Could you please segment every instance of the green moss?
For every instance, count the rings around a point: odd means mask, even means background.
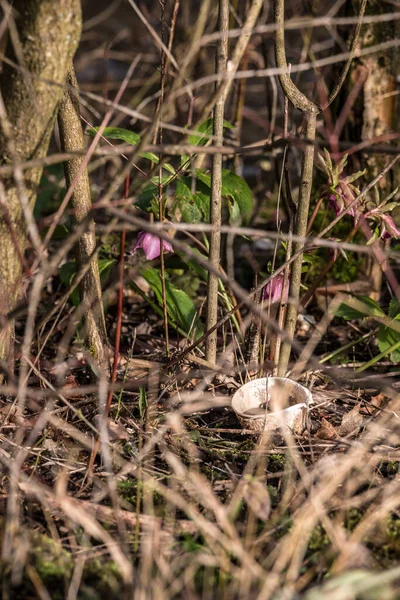
[[[390,540],[395,541],[399,541],[400,543],[400,519],[398,518],[393,519],[389,518],[387,523],[386,530],[386,534]]]
[[[121,580],[119,570],[117,566],[113,561],[101,559],[94,559],[89,561],[85,567],[83,575],[83,584],[80,591],[80,598],[97,598],[103,598],[107,595],[116,598],[121,591]]]
[[[345,522],[345,526],[347,530],[352,531],[356,528],[363,518],[363,514],[359,509],[353,508],[348,511],[346,517]]]
[[[308,546],[308,550],[313,552],[321,550],[330,545],[330,541],[323,526],[319,524],[314,530],[310,538]]]
[[[69,553],[61,547],[59,543],[51,538],[46,536],[35,536],[31,552],[31,556],[34,562],[34,566],[42,580],[48,585],[60,579],[68,579],[71,577],[74,565],[74,561]]]
[[[137,495],[137,491],[138,483],[136,479],[129,479],[123,480],[118,482],[117,488],[120,495],[123,499],[133,504],[136,502]]]
[[[286,456],[283,454],[271,454],[268,458],[268,471],[271,472],[279,472],[283,471],[286,465]]]
[[[52,600],[63,600],[66,596],[66,591],[69,587],[75,564],[72,554],[66,550],[56,541],[45,535],[36,534],[31,537],[30,563],[40,578],[44,586],[51,595]],[[119,599],[123,591],[123,585],[117,565],[106,556],[99,558],[91,558],[95,554],[89,551],[88,558],[85,564],[78,596],[79,600],[101,600],[105,597],[109,600]],[[12,586],[12,597],[19,598],[36,597],[30,577],[25,572],[21,584],[16,587]],[[9,576],[4,564],[1,571],[4,583],[8,580]]]

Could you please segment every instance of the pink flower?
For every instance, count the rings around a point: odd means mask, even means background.
[[[288,296],[288,285],[286,288],[286,298],[284,299],[282,298],[284,277],[283,273],[273,278],[270,282],[267,283],[264,289],[264,299],[268,300],[272,303],[280,302],[282,301],[287,302]]]
[[[382,221],[383,229],[381,237],[385,240],[389,239],[393,237],[397,238],[400,237],[400,232],[396,225],[392,216],[386,213],[380,215],[381,221]]]
[[[336,216],[340,215],[341,209],[338,202],[337,197],[335,194],[330,194],[328,198],[330,208],[334,210]]]
[[[359,212],[360,202],[354,202],[355,198],[350,189],[346,186],[344,182],[340,182],[336,189],[336,194],[329,194],[328,199],[330,208],[335,211],[335,216],[337,216],[347,208],[345,207],[352,205],[347,211],[347,214],[355,218],[357,222],[359,216]]]
[[[141,231],[138,235],[136,244],[132,252],[135,253],[140,247],[144,252],[147,260],[152,260],[160,256],[161,251],[160,248],[160,238],[153,234],[148,232]],[[174,251],[172,245],[168,242],[163,240],[162,245],[165,252],[170,252]]]

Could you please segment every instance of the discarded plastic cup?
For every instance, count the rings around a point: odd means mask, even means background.
[[[304,429],[309,407],[313,402],[312,394],[309,390],[300,384],[287,378],[275,377],[267,377],[250,381],[238,389],[232,397],[232,408],[243,428],[258,431],[271,431],[284,427],[299,435]]]

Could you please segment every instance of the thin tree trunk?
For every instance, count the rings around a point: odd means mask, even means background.
[[[210,221],[213,227],[210,240],[209,262],[218,270],[220,261],[221,221],[222,159],[222,154],[214,154],[212,162]],[[218,45],[216,63],[216,72],[221,78],[225,75],[227,66],[228,52],[229,0],[220,0],[219,17],[219,29],[221,36]],[[217,323],[218,305],[218,275],[209,272],[208,279],[207,324],[207,330],[211,329]],[[222,95],[215,105],[214,112],[213,134],[216,146],[222,146],[223,140],[223,128],[225,99]],[[216,360],[217,344],[217,331],[215,330],[207,337],[206,346],[206,358],[210,363],[214,364]]]
[[[296,235],[302,238],[306,237],[311,190],[313,177],[314,155],[314,146],[310,144],[306,146],[303,156],[301,179],[301,183],[295,220],[294,231]],[[294,336],[299,302],[303,254],[300,254],[293,262],[290,276],[289,295],[285,326],[286,331],[291,340]],[[278,376],[282,377],[286,375],[287,368],[291,351],[291,341],[285,341],[282,345],[279,359],[278,372]],[[316,122],[317,113],[309,113],[306,118],[306,132],[305,139],[310,142],[315,142]],[[293,244],[293,253],[295,254],[304,246],[304,242],[300,241]]]
[[[97,259],[91,261],[90,269],[81,281],[79,289],[81,301],[85,307],[84,314],[86,335],[90,352],[96,364],[107,368],[107,335],[103,307],[101,286]],[[84,139],[79,110],[79,102],[78,98],[79,90],[74,70],[71,66],[58,115],[58,122],[62,148],[64,152],[82,151],[85,147]],[[75,187],[71,200],[74,209],[73,218],[77,225],[88,217],[92,208],[90,186],[87,168],[85,168]],[[96,247],[95,228],[94,220],[90,219],[86,233],[82,235],[76,247],[76,265],[78,271],[88,262]],[[84,158],[80,157],[66,161],[64,165],[67,188],[71,185],[78,173]]]
[[[0,78],[1,99],[0,140],[0,165],[13,164],[17,166],[25,161],[45,158],[64,84],[80,37],[82,22],[80,0],[15,0],[14,5],[19,40],[21,64],[15,55],[10,40],[6,56],[15,66],[5,62]],[[0,315],[1,319],[0,346],[0,361],[10,362],[14,325],[10,314],[16,306],[21,293],[22,263],[26,244],[27,230],[26,211],[32,213],[42,172],[42,166],[24,171],[23,175],[5,177],[0,188]]]
[[[277,65],[282,71],[279,78],[283,91],[290,102],[303,113],[306,123],[306,133],[305,138],[308,143],[304,151],[302,164],[301,181],[296,215],[294,227],[294,234],[305,239],[307,230],[309,206],[313,174],[314,152],[314,146],[316,131],[316,118],[320,111],[328,108],[338,95],[349,71],[358,41],[363,17],[366,8],[367,0],[361,0],[358,19],[353,36],[347,61],[342,68],[338,78],[324,105],[317,105],[305,96],[296,86],[291,79],[286,58],[285,45],[285,0],[275,0],[275,23],[277,27],[275,35],[275,52]],[[288,365],[291,351],[291,341],[294,337],[300,291],[302,260],[303,256],[301,252],[293,262],[290,278],[289,297],[285,326],[287,336],[289,340],[282,345],[279,359],[278,376],[285,376]],[[298,254],[305,242],[297,242],[294,246],[294,253]]]

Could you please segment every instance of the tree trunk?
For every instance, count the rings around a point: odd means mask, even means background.
[[[107,337],[103,306],[99,271],[97,257],[91,263],[90,268],[82,280],[79,288],[80,298],[84,308],[85,333],[88,341],[89,350],[96,364],[100,367],[107,370],[107,358],[106,354],[107,342]],[[85,147],[84,138],[79,111],[78,86],[74,70],[71,67],[58,115],[58,121],[62,148],[64,152],[82,151]],[[74,209],[73,218],[77,225],[86,219],[90,213],[92,207],[90,186],[87,168],[85,168],[74,189],[71,201]],[[75,250],[77,271],[84,267],[90,260],[96,246],[95,231],[95,224],[92,218],[88,224],[88,230],[80,237]],[[67,160],[64,164],[67,188],[71,186],[81,167],[83,157]]]
[[[391,133],[396,119],[396,79],[398,67],[398,49],[394,48],[355,59],[352,65],[349,81],[343,92],[342,105],[349,92],[349,86],[353,87],[359,79],[363,72],[367,73],[365,82],[352,111],[348,122],[347,133],[350,140],[354,142],[364,141]],[[395,39],[398,33],[398,24],[396,20],[385,22],[375,22],[362,25],[359,46],[363,48]],[[382,266],[372,256],[368,259],[367,268],[367,276],[371,284],[370,296],[378,302],[380,296],[382,279]],[[369,154],[361,166],[367,168],[367,177],[369,182],[380,173],[388,162],[388,156],[381,154]],[[365,15],[380,15],[394,11],[390,3],[379,0],[369,0]],[[389,194],[395,186],[394,182],[398,178],[399,170],[396,166],[389,175],[380,180],[378,187],[382,198]],[[346,3],[342,11],[342,16],[356,15],[359,8],[359,0],[352,0]],[[345,32],[350,33],[352,29],[346,28]]]
[[[360,61],[369,71],[364,87],[362,126],[361,139],[365,140],[387,134],[392,132],[395,119],[397,97],[395,93],[398,61],[398,49],[396,48],[380,54],[367,57]],[[381,43],[396,38],[397,21],[371,24],[365,27],[361,42],[365,45]],[[374,300],[379,301],[382,283],[382,266],[376,259],[371,256],[367,265],[368,277],[372,285],[372,291],[370,295]],[[387,155],[370,155],[367,164],[370,181],[383,169],[387,162]],[[369,0],[369,12],[379,15],[393,10],[393,6],[388,3],[375,0]],[[387,196],[393,188],[388,182],[393,183],[393,173],[380,180],[380,191],[383,197]],[[395,166],[395,173],[400,173]],[[381,243],[383,249],[384,242]]]
[[[82,23],[80,0],[15,0],[12,7],[15,11],[19,44],[18,59],[9,40],[6,56],[13,64],[4,62],[0,80],[0,86],[4,108],[0,130],[0,164],[20,164],[28,160],[40,159],[46,156],[56,114],[72,59],[79,42]],[[42,172],[42,166],[23,171],[22,181],[18,184],[17,177],[4,177],[0,191],[0,315],[2,328],[0,332],[0,361],[10,362],[13,334],[13,321],[10,314],[16,306],[21,293],[22,261],[26,244],[27,226],[21,199],[24,193],[26,206],[32,212]]]

